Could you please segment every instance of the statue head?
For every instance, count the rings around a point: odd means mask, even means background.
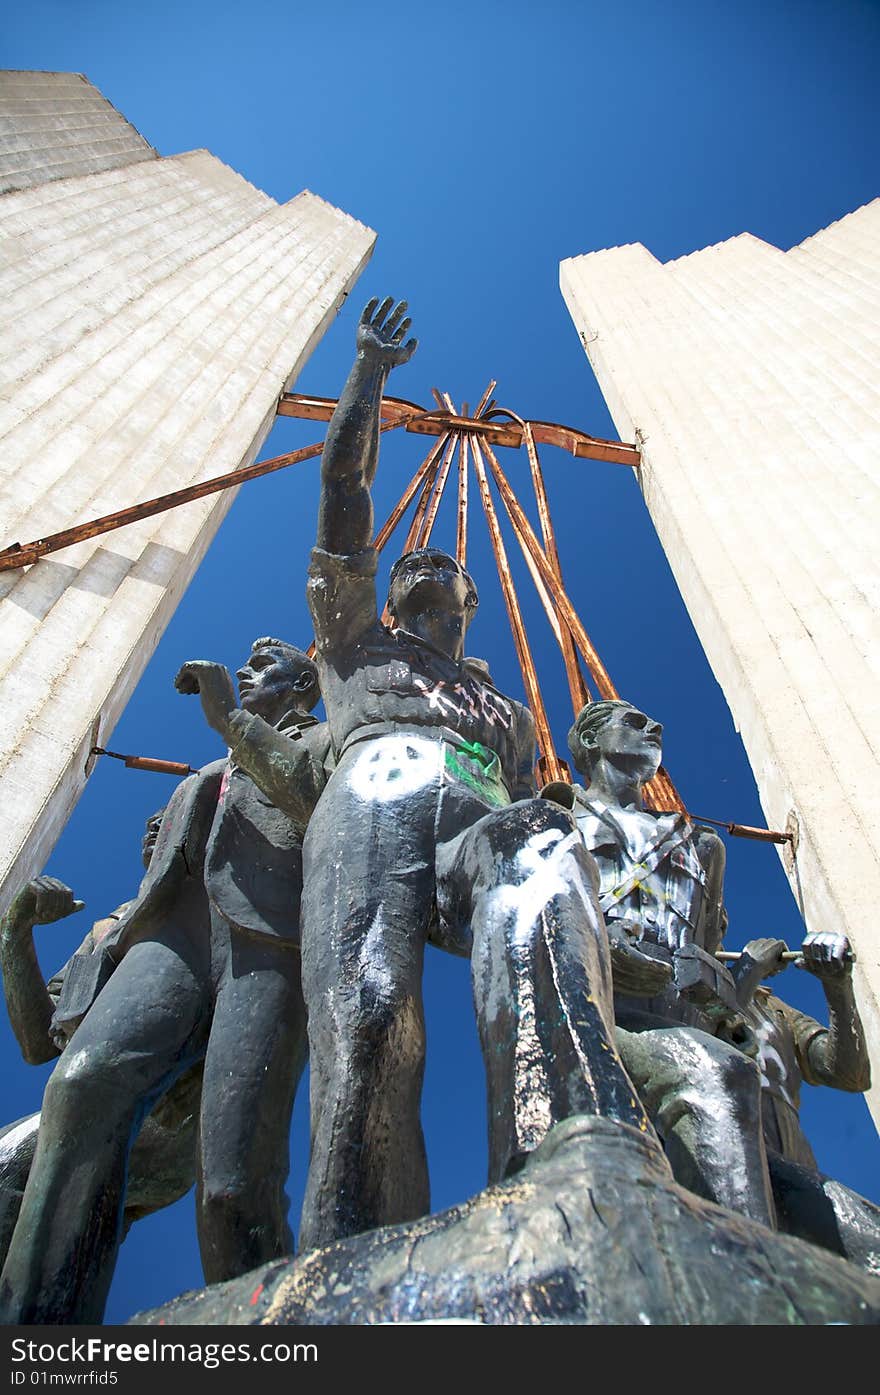
[[[406,629],[414,629],[413,620],[430,610],[440,610],[463,617],[462,633],[466,630],[478,606],[478,596],[473,580],[455,558],[441,550],[428,547],[403,554],[393,565],[389,583],[388,606],[396,625]]]
[[[320,691],[317,667],[305,652],[282,640],[271,637],[263,637],[254,641],[248,660],[237,672],[241,707],[271,723],[278,721],[292,707],[301,712],[310,712],[320,698]]]
[[[589,784],[595,766],[603,759],[612,765],[623,768],[642,785],[656,775],[662,756],[662,725],[654,721],[628,702],[621,700],[603,700],[589,703],[582,708],[568,734],[568,744],[574,766]]]
[[[145,869],[149,868],[165,811],[165,806],[149,816],[146,822],[144,835],[142,841],[142,861]]]

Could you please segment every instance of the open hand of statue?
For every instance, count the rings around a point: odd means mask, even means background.
[[[49,924],[64,918],[82,909],[85,903],[75,898],[71,889],[57,878],[41,876],[30,880],[15,897],[12,908],[15,918],[32,925],[37,924]]]
[[[357,349],[359,354],[390,369],[405,363],[411,358],[417,346],[417,340],[412,338],[404,342],[405,335],[411,324],[411,319],[404,318],[408,303],[402,300],[394,309],[393,297],[386,297],[380,304],[377,298],[371,299],[361,317],[357,332]]]
[[[800,957],[796,962],[798,968],[802,968],[822,979],[842,979],[852,974],[853,955],[850,944],[845,935],[828,932],[820,932],[807,936],[802,945]]]
[[[227,738],[229,718],[238,706],[232,677],[225,666],[211,661],[195,660],[184,664],[175,677],[174,685],[178,692],[189,695],[198,694],[201,698],[204,715],[210,726]]]

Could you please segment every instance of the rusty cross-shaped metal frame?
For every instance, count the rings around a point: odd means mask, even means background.
[[[428,545],[455,457],[458,462],[456,553],[462,566],[467,561],[469,456],[472,462],[529,705],[535,721],[541,779],[548,783],[568,777],[568,767],[557,755],[489,480],[490,472],[562,654],[575,715],[593,695],[580,665],[582,660],[600,697],[615,698],[619,696],[566,591],[537,446],[538,442],[562,447],[577,457],[608,461],[637,469],[640,459],[637,446],[604,439],[552,423],[528,421],[499,406],[491,396],[497,384],[491,380],[472,414],[465,403],[458,414],[449,395],[432,389],[437,409],[430,411],[402,399],[384,398],[381,410],[384,430],[403,423],[408,431],[438,438],[415,472],[373,543],[379,550],[385,546],[413,499],[417,501],[402,552]],[[527,450],[543,539],[538,539],[492,447],[523,447]],[[277,408],[281,415],[330,420],[336,400],[284,393]],[[646,802],[655,810],[685,809],[669,774],[662,768],[645,789]]]
[[[471,415],[466,404],[457,414],[449,394],[432,389],[436,407],[427,409],[406,400],[388,397],[381,400],[381,432],[403,427],[409,432],[437,438],[373,541],[378,550],[383,549],[413,501],[419,496],[402,551],[428,545],[457,453],[457,504],[456,555],[463,566],[467,557],[470,458],[474,469],[530,708],[535,719],[541,778],[548,783],[568,776],[567,766],[556,753],[489,482],[491,474],[563,657],[574,714],[593,696],[580,664],[584,663],[597,694],[608,700],[619,696],[566,591],[537,445],[550,444],[569,451],[574,457],[610,462],[637,469],[641,463],[638,446],[592,436],[577,429],[543,421],[528,421],[498,405],[492,395],[497,383],[492,380]],[[24,544],[15,542],[0,551],[0,572],[23,568],[45,555],[209,495],[321,455],[324,441],[226,473]],[[495,453],[494,447],[519,448],[526,446],[543,541],[538,539]],[[329,422],[337,399],[283,392],[277,404],[277,415]],[[645,803],[655,811],[687,810],[664,767],[645,789]],[[92,754],[113,756],[132,768],[185,776],[190,771],[188,764],[149,757],[120,755],[94,746]],[[791,834],[692,815],[701,822],[717,824],[733,835],[774,843],[791,842]]]

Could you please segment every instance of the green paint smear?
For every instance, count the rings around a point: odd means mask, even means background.
[[[448,776],[465,784],[489,802],[500,807],[510,804],[510,797],[502,779],[500,759],[494,751],[479,742],[462,741],[458,749],[446,743],[444,759],[445,770]]]

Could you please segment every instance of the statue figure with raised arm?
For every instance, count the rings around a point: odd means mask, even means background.
[[[309,713],[320,696],[316,668],[305,653],[275,638],[259,639],[238,674],[242,710],[238,710],[231,677],[221,665],[192,662],[175,679],[181,692],[202,693],[205,715],[231,748],[229,755],[181,781],[168,805],[147,875],[136,898],[98,948],[68,971],[53,1019],[53,1031],[74,1032],[46,1087],[36,1151],[0,1283],[3,1317],[12,1323],[100,1322],[120,1243],[129,1153],[141,1120],[174,1081],[199,1062],[204,1062],[198,1150],[197,1226],[206,1281],[225,1280],[293,1250],[284,1188],[289,1166],[289,1129],[294,1093],[308,1054],[299,949],[299,912],[304,824],[280,812],[236,763],[237,733],[247,732],[254,744],[269,729],[294,752],[293,774],[302,784],[300,806],[305,819],[323,783],[321,729]]]
[[[787,967],[785,941],[762,937],[748,942],[732,970],[741,1004],[753,1028],[758,1045],[764,1135],[780,1228],[840,1254],[875,1274],[880,1274],[880,1207],[821,1172],[800,1121],[801,1083],[861,1093],[871,1088],[871,1071],[864,1033],[852,986],[853,957],[847,936],[826,930],[808,935],[794,964],[815,976],[822,986],[828,1008],[827,1026],[778,997],[764,981]]]
[[[775,1220],[760,1123],[760,1080],[754,1061],[738,1047],[750,1043],[731,974],[714,956],[727,924],[723,905],[724,845],[712,829],[695,826],[681,813],[657,814],[643,808],[642,788],[660,767],[662,726],[625,700],[606,700],[587,704],[568,733],[573,766],[583,775],[586,788],[574,785],[568,794],[583,841],[599,868],[599,901],[610,933],[626,935],[674,972],[674,978],[655,998],[633,997],[624,981],[614,981],[618,1047],[627,1069],[665,1146],[677,1181],[713,1201],[772,1226]]]
[[[573,1113],[601,1115],[650,1129],[614,1049],[608,942],[595,898],[593,872],[567,812],[534,797],[534,727],[527,708],[494,688],[484,663],[464,657],[465,634],[477,607],[476,585],[464,567],[444,552],[429,547],[399,558],[390,572],[390,628],[378,616],[371,488],[377,465],[381,397],[388,373],[413,355],[405,304],[369,303],[358,326],[355,362],[329,425],[323,456],[318,532],[307,586],[316,639],[316,656],[336,764],[304,840],[303,985],[309,1014],[312,1124],[311,1160],[301,1227],[302,1248],[424,1214],[429,1208],[428,1172],[419,1114],[425,1050],[421,979],[426,942],[466,955],[473,945],[473,984],[488,1077],[490,1116],[490,1175],[499,1177],[539,1143],[553,1123]],[[615,951],[638,967],[654,991],[670,971],[624,944]],[[553,1010],[536,1022],[528,1007],[536,996],[549,995]],[[560,1010],[559,992],[570,995],[576,1011]]]

